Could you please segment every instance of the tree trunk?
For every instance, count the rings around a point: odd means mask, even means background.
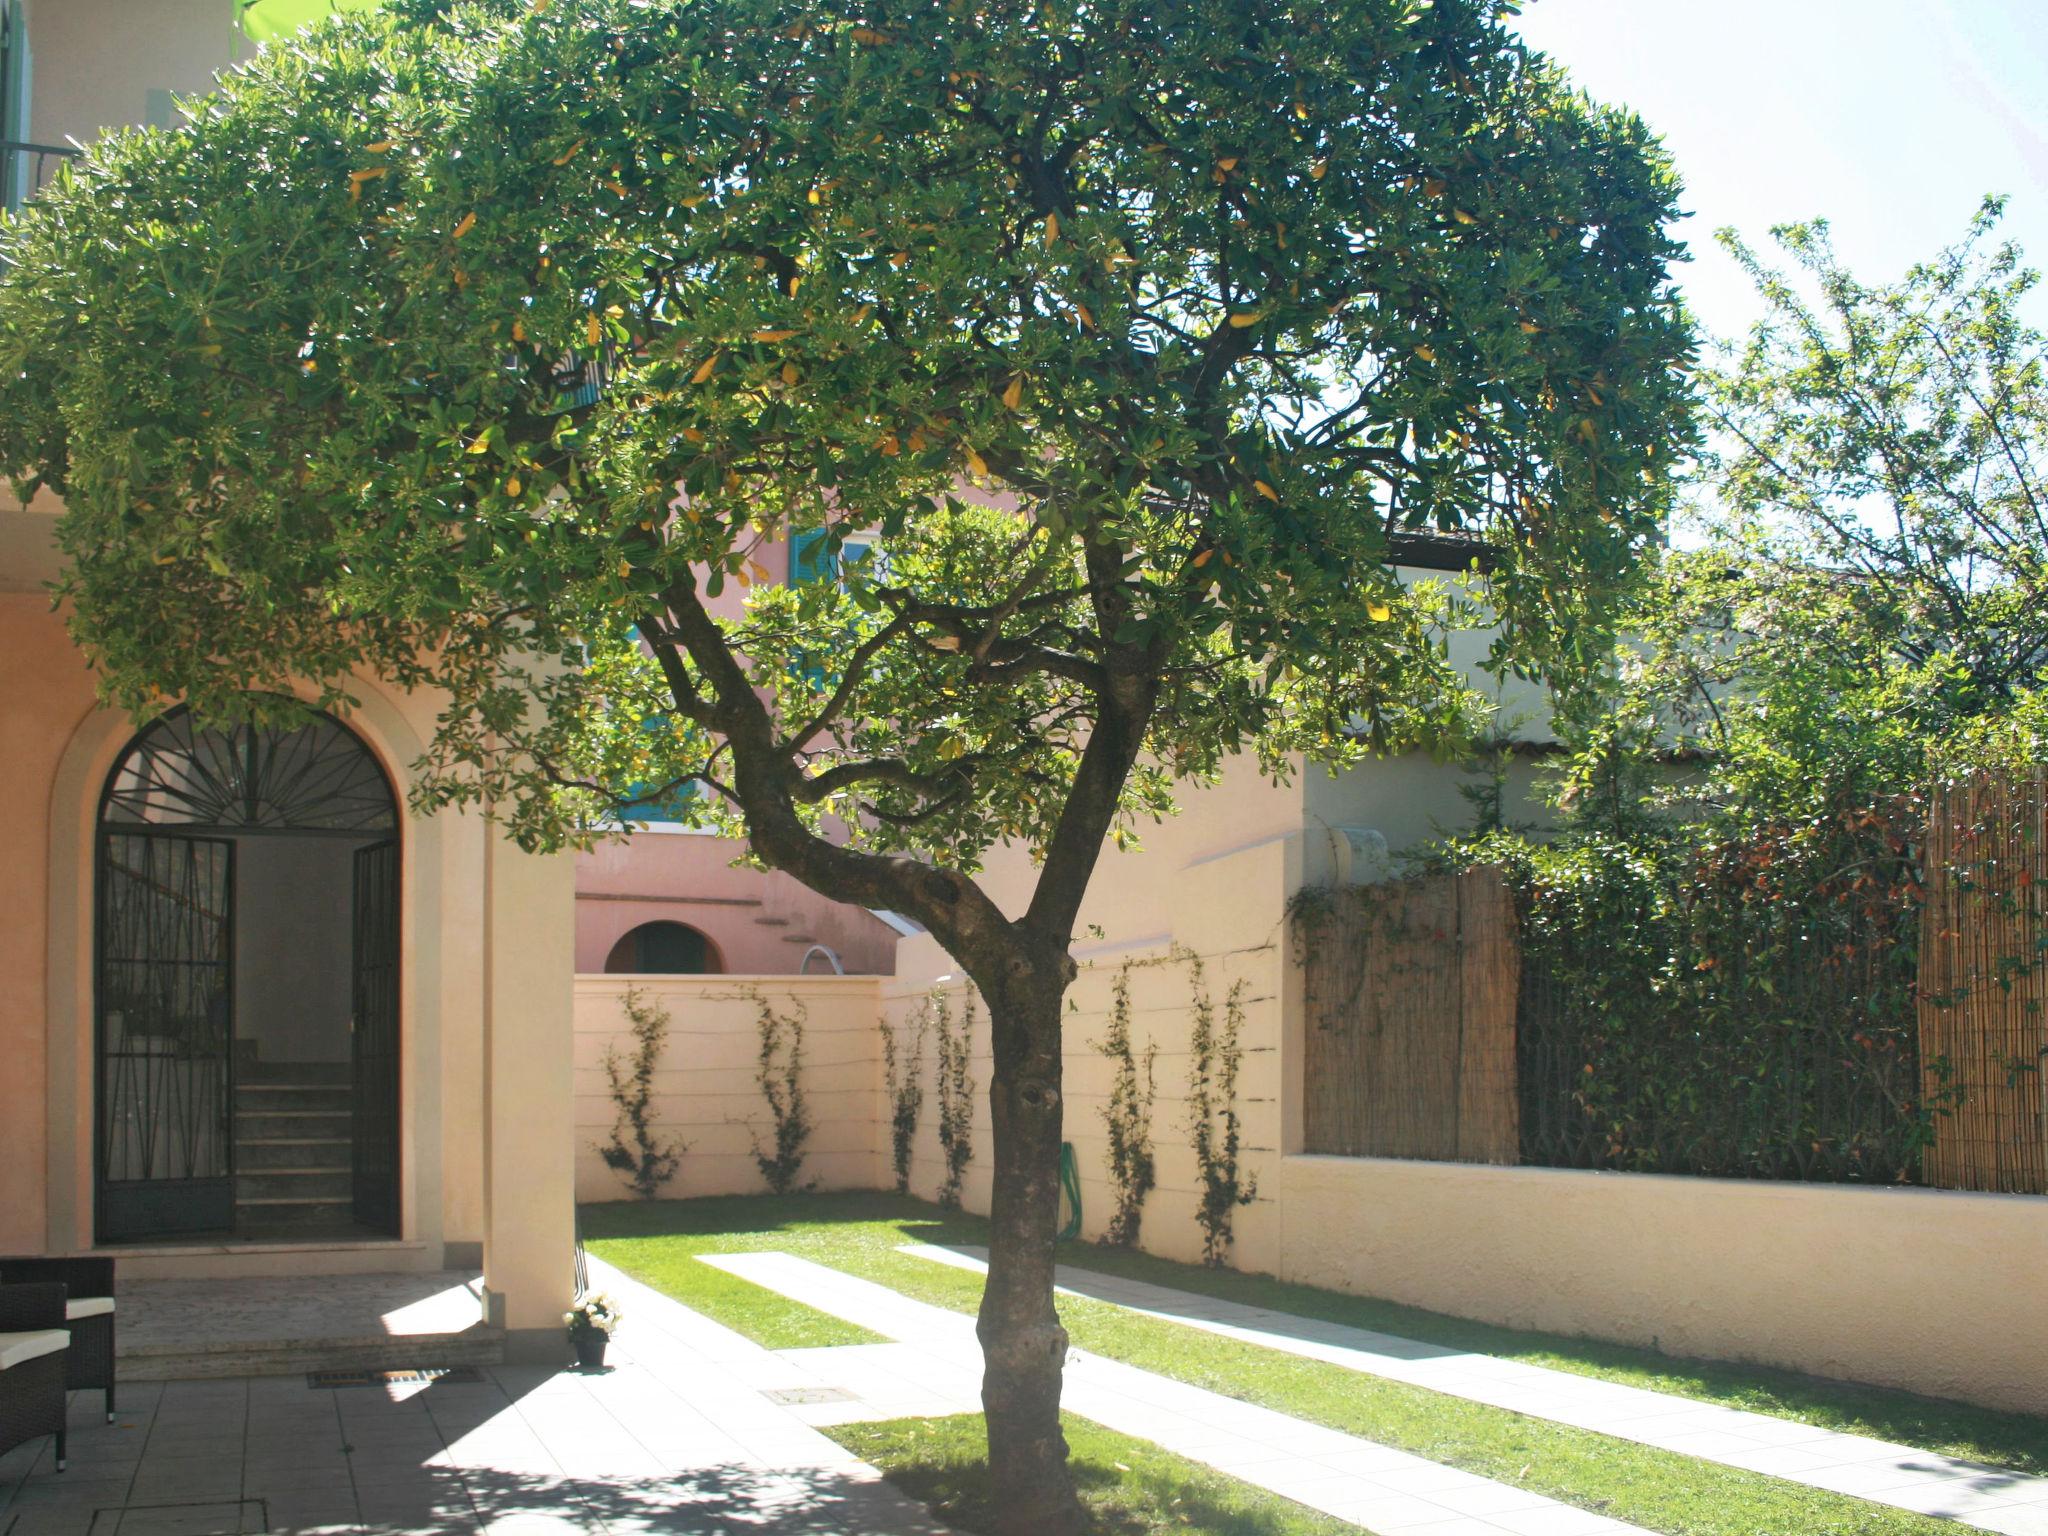
[[[1056,960],[1034,966],[1014,955],[1007,963],[1010,985],[982,990],[990,1012],[994,1069],[990,1090],[994,1150],[990,1264],[977,1327],[985,1358],[983,1399],[1000,1536],[1074,1536],[1084,1528],[1059,1421],[1061,1380],[1068,1339],[1055,1311],[1053,1293],[1062,1128],[1061,1030],[1065,975]]]

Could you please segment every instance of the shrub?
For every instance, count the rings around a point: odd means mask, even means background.
[[[973,1156],[972,1134],[974,1084],[968,1069],[976,1010],[972,991],[964,997],[957,1030],[944,992],[936,989],[932,994],[937,1057],[938,1133],[945,1164],[945,1177],[938,1194],[940,1205],[954,1209],[960,1205],[963,1175]]]
[[[639,1198],[654,1200],[676,1173],[687,1144],[662,1140],[654,1134],[653,1076],[672,1021],[666,1009],[650,1001],[641,989],[628,989],[621,1000],[635,1044],[630,1058],[622,1057],[615,1045],[607,1045],[603,1061],[616,1113],[610,1141],[596,1146],[606,1166],[621,1174]]]
[[[1155,1070],[1157,1043],[1149,1041],[1141,1059],[1135,1054],[1131,1038],[1130,967],[1127,962],[1112,985],[1112,1000],[1105,1036],[1097,1048],[1112,1062],[1114,1073],[1110,1097],[1101,1112],[1107,1132],[1110,1174],[1117,1202],[1103,1240],[1113,1246],[1135,1246],[1138,1242],[1143,1206],[1157,1179],[1151,1133],[1151,1116],[1156,1093]]]
[[[757,1133],[752,1141],[755,1160],[772,1193],[780,1195],[796,1191],[804,1156],[804,1146],[813,1130],[801,1082],[806,1011],[800,1001],[791,1015],[780,1015],[762,995],[753,993],[758,1013],[759,1045],[756,1080],[769,1110],[773,1128],[772,1152],[764,1149]]]
[[[896,1030],[885,1017],[880,1026],[884,1056],[886,1091],[889,1099],[892,1158],[896,1191],[908,1193],[914,1142],[924,1096],[921,1077],[922,1055],[930,1020],[929,1001],[912,1016],[908,1049],[899,1057]]]
[[[1233,1241],[1234,1210],[1256,1198],[1256,1179],[1240,1174],[1241,1130],[1236,1104],[1237,1081],[1242,1055],[1240,1040],[1244,1020],[1243,981],[1234,982],[1227,993],[1220,1028],[1200,958],[1189,953],[1192,1022],[1187,1105],[1201,1191],[1196,1217],[1203,1231],[1203,1262],[1220,1268]]]

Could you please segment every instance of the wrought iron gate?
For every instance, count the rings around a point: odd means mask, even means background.
[[[400,1090],[399,1015],[398,849],[394,841],[383,841],[355,851],[353,891],[353,1011],[351,1027],[353,1212],[357,1223],[395,1236],[399,1228],[398,1167]]]
[[[232,1008],[233,845],[224,839],[169,833],[105,832],[101,849],[98,892],[97,1085],[98,1241],[109,1242],[144,1236],[228,1230],[234,1221]]]
[[[315,942],[352,945],[351,1101],[353,1214],[363,1225],[395,1234],[399,1219],[399,862],[397,801],[375,756],[342,722],[315,712],[296,725],[201,729],[179,708],[139,732],[110,772],[101,802],[96,891],[95,1084],[96,1235],[101,1243],[235,1229],[236,1220],[236,1079],[239,1054],[262,1037],[236,1025],[236,848],[250,838],[341,839],[354,845],[350,929],[311,936]],[[258,861],[243,859],[245,878]]]

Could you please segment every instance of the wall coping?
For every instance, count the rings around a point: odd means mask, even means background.
[[[1816,1181],[1725,1178],[1687,1174],[1465,1162],[1299,1152],[1280,1155],[1281,1165],[1348,1167],[1397,1171],[1413,1176],[1454,1178],[1495,1177],[1532,1181],[1592,1183],[1638,1182],[1647,1189],[1650,1185],[1771,1199],[1825,1199],[1839,1196],[1911,1198],[1945,1202],[1963,1199],[2025,1207],[2048,1214],[2048,1197],[1989,1191],[1952,1190],[1909,1185]]]
[[[841,989],[877,988],[896,979],[892,976],[878,974],[708,973],[640,973],[578,972],[573,980],[579,991],[604,991],[623,984],[696,987],[731,986]]]

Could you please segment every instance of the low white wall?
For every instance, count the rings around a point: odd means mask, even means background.
[[[1267,1189],[1278,1214],[1278,1244],[1239,1260],[1289,1279],[1506,1325],[1616,1340],[1682,1355],[1757,1362],[2027,1412],[2048,1413],[2048,1310],[2040,1286],[2048,1267],[2048,1202],[2038,1197],[1310,1156],[1282,1158]]]
[[[616,1115],[602,1063],[608,1044],[627,1054],[634,1048],[623,1004],[625,992],[636,987],[671,1014],[669,1036],[655,1075],[655,1129],[660,1138],[688,1143],[677,1176],[663,1192],[667,1198],[758,1192],[767,1187],[753,1159],[753,1138],[772,1144],[772,1123],[756,1080],[759,1045],[757,994],[786,1015],[800,1004],[806,1014],[802,1084],[814,1127],[800,1178],[826,1190],[882,1187],[887,1169],[877,1162],[880,1110],[879,977],[579,975],[575,985],[576,1194],[582,1203],[634,1198],[623,1177],[604,1165],[596,1148],[609,1140]]]

